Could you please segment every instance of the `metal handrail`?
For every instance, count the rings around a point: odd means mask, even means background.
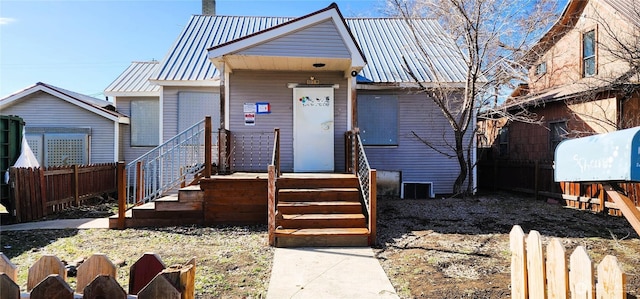
[[[366,155],[362,141],[357,128],[345,134],[346,138],[345,143],[349,147],[346,152],[347,170],[357,176],[359,183],[362,197],[362,201],[365,207],[364,211],[368,221],[369,235],[369,244],[372,245],[376,243],[377,227],[377,220],[376,179],[376,170],[371,168]]]
[[[126,179],[126,205],[128,210],[135,205],[150,202],[162,196],[167,192],[185,183],[188,178],[194,178],[205,169],[205,141],[206,137],[205,130],[207,119],[210,123],[210,117],[197,123],[126,165],[125,169]],[[217,141],[211,143],[212,147],[217,145]],[[214,153],[219,152],[215,149]]]
[[[354,148],[356,163],[357,166],[355,170],[358,177],[361,189],[362,194],[367,211],[370,211],[370,192],[369,194],[370,186],[370,178],[371,168],[364,150],[364,146],[363,145],[359,134],[355,132],[354,144],[355,150]]]

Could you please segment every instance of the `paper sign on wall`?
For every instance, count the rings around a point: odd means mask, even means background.
[[[271,103],[263,102],[259,102],[257,103],[256,104],[256,108],[257,114],[267,114],[271,113],[270,104]]]
[[[243,112],[246,113],[255,113],[256,111],[256,104],[254,103],[244,103],[243,108]]]
[[[255,113],[244,113],[245,125],[246,126],[255,126]]]

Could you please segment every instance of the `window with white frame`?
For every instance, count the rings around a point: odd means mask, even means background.
[[[358,126],[360,130],[360,136],[364,145],[398,145],[398,98],[394,95],[358,95],[357,113],[358,121]]]
[[[159,101],[150,99],[148,100],[139,100],[131,101],[131,115],[130,119],[131,141],[131,146],[157,146],[159,143]]]
[[[583,77],[587,77],[592,76],[596,74],[596,34],[595,30],[591,30],[586,32],[582,36],[582,65]]]

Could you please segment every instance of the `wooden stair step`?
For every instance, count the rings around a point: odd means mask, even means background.
[[[195,210],[196,211],[177,211],[173,210],[167,211],[160,211],[155,209],[155,202],[151,202],[143,205],[132,208],[130,211],[131,212],[130,217],[138,219],[183,219],[181,218],[190,219],[198,219],[202,218],[203,212]]]
[[[278,201],[286,202],[291,201],[301,202],[302,201],[346,201],[359,202],[360,196],[359,190],[356,188],[304,188],[302,189],[282,189],[278,190]]]
[[[363,214],[282,214],[281,219],[276,219],[276,227],[289,228],[366,228],[366,222]]]
[[[317,229],[312,228],[310,229],[276,229],[275,233],[276,239],[276,246],[281,247],[326,246],[368,246],[369,232],[367,228],[327,228]]]
[[[190,186],[184,187],[178,190],[178,197],[180,202],[203,202],[204,200],[204,192],[200,187],[199,185],[194,185]]]
[[[277,208],[280,213],[285,214],[324,214],[328,213],[351,214],[362,213],[362,206],[360,202],[342,201],[318,201],[314,202],[279,202]]]
[[[334,187],[343,188],[359,188],[359,182],[357,176],[350,174],[335,174],[325,177],[318,177],[310,174],[308,177],[301,176],[291,177],[287,176],[287,174],[283,174],[276,183],[278,188],[330,188]]]
[[[180,201],[178,195],[171,195],[163,197],[154,200],[155,204],[155,211],[198,211],[202,212],[203,208],[203,202],[193,201],[184,202]]]

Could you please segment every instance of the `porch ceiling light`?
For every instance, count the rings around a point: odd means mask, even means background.
[[[327,64],[323,63],[315,63],[314,62],[313,67],[317,68],[321,68],[325,66]]]

